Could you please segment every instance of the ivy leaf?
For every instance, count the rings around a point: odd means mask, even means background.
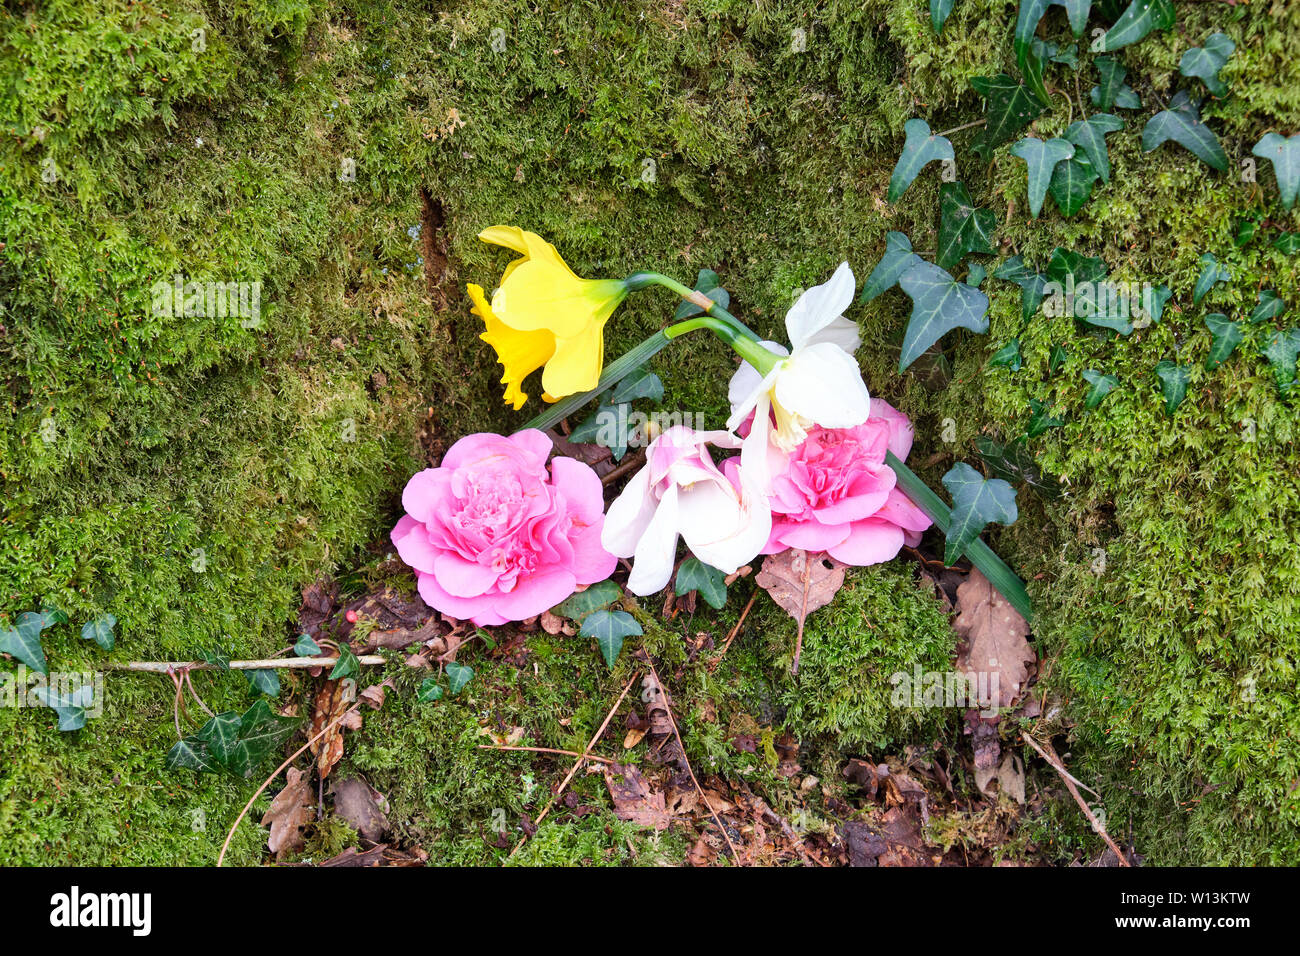
[[[1024,160],[1027,164],[1028,196],[1032,215],[1036,218],[1041,209],[1053,171],[1058,163],[1070,159],[1074,154],[1074,146],[1062,138],[1052,138],[1044,142],[1032,136],[1021,139],[1011,149],[1011,154]]]
[[[955,0],[930,0],[929,6],[931,19],[936,35],[941,34],[944,25],[953,8]]]
[[[219,648],[212,649],[204,649],[200,651],[200,656],[203,661],[209,665],[216,668],[221,671],[230,671],[230,656]]]
[[[1115,107],[1135,109],[1141,106],[1135,92],[1123,81],[1127,74],[1127,68],[1118,60],[1112,57],[1099,57],[1094,62],[1099,74],[1100,82],[1090,92],[1091,101],[1103,111],[1108,111]]]
[[[1300,353],[1300,329],[1293,328],[1288,330],[1275,332],[1260,348],[1260,354],[1266,358],[1272,367],[1279,392],[1284,395],[1288,394],[1295,385],[1297,358]]]
[[[1043,472],[1026,446],[1026,440],[1022,437],[1002,446],[986,436],[976,436],[975,443],[978,452],[994,477],[1003,479],[1013,484],[1023,483],[1034,493],[1047,500],[1054,500],[1061,497],[1063,490],[1058,479]]]
[[[357,679],[360,675],[360,667],[358,659],[346,641],[338,644],[338,658],[327,679],[332,680],[339,680],[347,678]]]
[[[1258,295],[1258,302],[1250,314],[1249,321],[1253,324],[1273,320],[1282,314],[1286,308],[1285,302],[1272,290],[1261,290]]]
[[[986,333],[988,300],[985,294],[963,283],[956,282],[951,275],[936,265],[922,261],[906,271],[899,280],[904,292],[913,300],[913,308],[904,337],[900,359],[899,372],[903,371],[948,332],[960,326],[977,333]]]
[[[1122,312],[1112,315],[1105,309],[1113,302],[1108,295],[1104,300],[1098,294],[1101,280],[1106,278],[1108,270],[1101,258],[1086,257],[1071,250],[1057,247],[1047,265],[1047,278],[1056,284],[1048,312],[1053,315],[1070,315],[1086,323],[1113,330],[1122,335],[1128,335],[1132,330],[1132,324]]]
[[[1053,346],[1049,355],[1049,372],[1053,373],[1063,366],[1068,359],[1068,353],[1064,347],[1058,344]]]
[[[1237,231],[1234,242],[1238,248],[1242,248],[1251,242],[1257,233],[1260,225],[1258,220],[1247,218],[1239,221]]]
[[[707,269],[700,269],[693,290],[702,292],[725,309],[730,305],[729,293],[722,287],[720,278],[715,271]],[[679,321],[696,315],[703,314],[704,310],[699,306],[688,300],[681,300],[674,314],[674,320]]]
[[[1085,370],[1083,374],[1084,379],[1089,383],[1090,387],[1085,397],[1085,407],[1092,409],[1097,407],[1111,391],[1115,389],[1120,384],[1117,377],[1094,370]]]
[[[467,685],[474,675],[474,671],[470,666],[455,662],[447,663],[446,671],[449,680],[448,693],[454,696]]]
[[[1204,321],[1213,338],[1210,350],[1204,366],[1208,370],[1212,370],[1219,366],[1232,354],[1245,337],[1240,323],[1228,320],[1227,316],[1221,313],[1211,313],[1206,315]]]
[[[1022,358],[1020,350],[1020,342],[1018,338],[1013,339],[994,353],[987,363],[989,368],[1006,367],[1012,372],[1019,371],[1022,366]]]
[[[1088,200],[1098,177],[1091,164],[1082,153],[1077,153],[1074,157],[1058,164],[1053,171],[1048,190],[1054,202],[1064,217],[1073,216]]]
[[[1091,52],[1096,53],[1110,52],[1139,41],[1154,30],[1167,30],[1174,25],[1176,17],[1173,0],[1134,0],[1107,33],[1097,39],[1091,46]]]
[[[417,691],[417,699],[421,702],[433,702],[441,699],[443,695],[443,688],[435,678],[430,677],[421,682]]]
[[[912,249],[910,241],[906,235],[900,232],[890,231],[886,238],[886,251],[865,282],[858,301],[863,302],[870,301],[897,284],[901,275],[913,266],[924,261]]]
[[[218,762],[224,762],[230,758],[240,737],[240,730],[242,722],[242,715],[234,710],[215,715],[191,738],[205,745],[208,753]]]
[[[165,757],[165,767],[170,770],[190,769],[199,772],[216,772],[221,768],[212,758],[206,746],[192,738],[187,738],[174,744]]]
[[[613,459],[618,462],[626,454],[633,429],[631,421],[631,408],[627,403],[613,404],[604,403],[598,406],[591,416],[575,427],[568,437],[572,443],[593,443],[610,449]]]
[[[639,399],[646,398],[655,403],[662,401],[664,393],[663,383],[657,375],[645,368],[641,368],[628,375],[613,390],[612,403],[626,403]]]
[[[43,615],[33,612],[25,612],[19,616],[13,629],[0,630],[0,652],[9,654],[38,673],[48,674],[48,666],[40,638],[41,631],[47,626]]]
[[[280,683],[278,675],[274,669],[244,670],[245,675],[253,689],[262,694],[273,697],[279,694],[280,688]]]
[[[1077,146],[1085,153],[1092,168],[1105,184],[1109,182],[1110,166],[1105,136],[1123,128],[1123,119],[1105,112],[1091,115],[1086,120],[1073,122],[1066,130],[1063,137]]]
[[[1144,296],[1143,308],[1150,320],[1156,324],[1160,322],[1163,313],[1163,309],[1172,296],[1172,292],[1166,284],[1153,288],[1149,297]]]
[[[952,566],[988,523],[993,522],[1009,525],[1017,520],[1018,514],[1015,499],[1015,491],[1009,483],[1001,479],[986,479],[967,463],[957,463],[943,476],[942,481],[952,498],[953,506],[945,546],[945,564]]]
[[[1201,79],[1212,94],[1222,99],[1228,92],[1226,85],[1219,79],[1218,74],[1235,49],[1235,43],[1229,36],[1221,32],[1216,32],[1208,38],[1204,47],[1195,47],[1184,53],[1180,61],[1179,72],[1184,76]]]
[[[1065,8],[1072,32],[1075,37],[1081,37],[1085,31],[1093,0],[1055,0],[1059,5]]]
[[[1293,255],[1300,251],[1300,234],[1289,232],[1283,232],[1273,241],[1273,246],[1286,255]]]
[[[1170,108],[1157,113],[1144,126],[1142,134],[1142,147],[1145,152],[1151,152],[1167,141],[1172,140],[1187,149],[1203,162],[1224,173],[1228,167],[1228,160],[1216,136],[1199,118],[1199,112],[1195,104],[1190,101],[1184,91],[1180,91],[1171,101]]]
[[[1172,416],[1185,397],[1190,376],[1190,366],[1177,364],[1168,359],[1159,361],[1154,372],[1161,382],[1161,389],[1166,403],[1165,408],[1166,414]]]
[[[1284,208],[1290,210],[1295,202],[1300,186],[1300,132],[1285,138],[1274,131],[1264,135],[1252,149],[1253,155],[1271,161],[1279,189]]]
[[[934,160],[954,160],[955,156],[951,143],[946,137],[933,135],[924,119],[912,118],[905,123],[905,145],[891,176],[888,191],[888,200],[892,203],[897,202],[925,165]]]
[[[278,749],[292,734],[297,726],[297,721],[278,717],[270,710],[265,698],[260,698],[241,716],[238,740],[232,748],[228,759],[224,762],[227,769],[239,776],[248,778],[267,757]]]
[[[1193,303],[1197,305],[1216,283],[1231,280],[1231,274],[1227,269],[1219,264],[1217,258],[1211,253],[1207,252],[1202,254],[1199,260],[1202,268],[1193,292]]]
[[[1049,414],[1051,406],[1031,397],[1030,402],[1031,415],[1025,438],[1030,439],[1035,438],[1052,428],[1063,427],[1064,421]]]
[[[621,610],[602,610],[594,613],[584,621],[580,633],[584,636],[595,638],[600,651],[608,667],[611,671],[622,648],[624,637],[642,634],[643,630],[631,615]]]
[[[1003,73],[993,77],[973,77],[970,81],[972,87],[987,101],[987,120],[983,129],[972,145],[972,151],[986,160],[991,159],[992,151],[1001,144],[1013,138],[1042,112],[1042,108],[1033,92],[1023,84]]]
[[[1017,255],[1008,259],[994,271],[994,277],[1015,283],[1022,288],[1022,321],[1026,322],[1034,315],[1042,301],[1045,291],[1046,276],[1026,266],[1022,255]]]
[[[940,268],[951,269],[968,253],[995,254],[991,241],[996,224],[995,214],[990,210],[975,208],[964,184],[960,182],[942,183],[940,190],[940,220],[936,261]]]
[[[1035,37],[1030,45],[1026,48],[1019,64],[1027,86],[1033,93],[1041,106],[1045,107],[1050,106],[1050,96],[1046,88],[1043,77],[1047,55],[1046,44]]]
[[[552,613],[579,622],[594,611],[605,608],[621,599],[623,591],[618,584],[612,580],[606,580],[593,585],[581,592],[577,592],[552,609]]]
[[[88,640],[93,640],[103,649],[109,651],[113,649],[115,640],[113,630],[117,622],[115,616],[110,613],[105,613],[83,625],[81,631],[81,638]]]
[[[321,649],[315,640],[308,633],[301,633],[294,646],[294,652],[295,656],[304,657],[310,657],[317,656],[321,653]]]
[[[970,263],[967,269],[967,275],[965,279],[966,284],[974,288],[978,289],[987,276],[987,271],[980,263]]]
[[[675,593],[680,596],[695,590],[712,608],[719,609],[726,605],[727,597],[726,575],[720,570],[704,563],[693,557],[688,557],[682,564],[676,576]]]
[[[85,725],[87,717],[86,710],[93,706],[94,688],[92,684],[84,684],[68,694],[57,694],[48,686],[37,687],[34,691],[36,698],[45,706],[55,710],[58,718],[57,729],[61,732],[70,732],[82,729]]]

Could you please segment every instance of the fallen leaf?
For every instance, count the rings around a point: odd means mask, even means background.
[[[381,684],[369,686],[359,695],[361,700],[365,701],[372,709],[378,709],[382,707],[386,698],[386,688]]]
[[[629,729],[626,735],[623,743],[624,749],[631,749],[637,746],[644,738],[647,732],[644,727],[639,729]]]
[[[302,831],[314,818],[315,800],[310,775],[291,766],[286,773],[286,785],[274,799],[270,807],[260,823],[271,828],[267,846],[277,860],[302,848],[304,843]]]
[[[805,621],[808,614],[830,603],[844,582],[845,566],[821,552],[810,554],[802,549],[790,549],[783,552],[766,556],[755,580],[798,624],[797,638],[791,672],[797,674]]]
[[[343,681],[326,681],[315,699],[309,737],[314,738],[346,711],[348,705]],[[317,759],[318,773],[323,781],[342,758],[343,752],[343,725],[339,723],[330,728],[321,738],[311,745],[311,752]]]
[[[384,798],[364,781],[357,778],[346,778],[332,782],[331,792],[334,796],[334,814],[346,822],[367,842],[378,843],[388,827],[388,821],[381,807]]]
[[[958,615],[953,624],[954,630],[966,643],[957,661],[958,670],[988,676],[976,684],[983,697],[979,702],[982,708],[1009,707],[1021,690],[1029,674],[1027,665],[1036,662],[1036,653],[1026,640],[1029,630],[1027,622],[991,584],[978,569],[973,569],[969,577],[957,590]]]
[[[604,767],[604,777],[618,818],[662,831],[668,827],[671,815],[667,809],[665,795],[661,792],[652,792],[647,782],[636,766],[615,763]]]

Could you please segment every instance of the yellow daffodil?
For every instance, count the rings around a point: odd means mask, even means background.
[[[514,227],[494,226],[480,233],[480,240],[512,249],[522,256],[508,265],[489,304],[480,286],[468,285],[474,313],[484,319],[486,329],[479,337],[493,346],[504,369],[505,401],[518,410],[528,397],[520,387],[525,377],[543,365],[543,399],[553,402],[562,397],[595,388],[603,366],[603,326],[630,291],[625,280],[590,280],[579,277],[568,267],[553,246],[534,233]]]

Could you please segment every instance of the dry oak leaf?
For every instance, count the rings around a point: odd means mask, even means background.
[[[830,603],[844,582],[845,566],[823,553],[809,553],[801,549],[793,549],[766,556],[755,580],[798,624],[796,646],[792,663],[792,672],[797,674],[805,621],[808,614]]]
[[[978,686],[986,698],[979,701],[982,707],[1008,707],[1019,693],[1028,677],[1028,664],[1037,661],[1035,652],[1026,639],[1030,629],[1027,622],[992,585],[978,569],[973,569],[968,579],[957,590],[958,615],[953,624],[954,629],[967,645],[956,663],[959,670],[988,675],[987,682],[979,681]]]
[[[336,816],[345,821],[367,842],[378,843],[388,828],[389,824],[383,808],[387,801],[364,781],[357,778],[347,778],[334,781],[331,788],[334,798],[334,808]]]
[[[314,819],[314,794],[309,775],[291,766],[286,773],[286,785],[274,799],[270,807],[262,819],[261,825],[271,827],[267,846],[277,859],[301,849],[304,844],[302,829]]]
[[[334,721],[345,713],[349,704],[345,680],[326,681],[315,698],[309,736],[313,739]],[[326,778],[343,756],[343,724],[341,722],[331,727],[321,738],[311,745],[311,752],[317,759],[318,771],[322,780]]]
[[[667,808],[664,792],[651,792],[649,785],[636,766],[614,763],[604,767],[604,777],[618,818],[662,831],[668,827],[671,815]]]

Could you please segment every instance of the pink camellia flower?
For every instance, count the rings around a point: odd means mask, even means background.
[[[904,461],[912,445],[913,429],[907,417],[879,398],[872,400],[870,417],[860,426],[834,429],[813,427],[804,441],[788,453],[771,446],[772,490],[769,502],[773,515],[772,531],[762,553],[769,554],[792,548],[827,552],[832,558],[849,565],[869,565],[893,559],[904,544],[915,546],[931,520],[896,487],[896,474],[884,461],[887,449]]]
[[[556,457],[546,466],[553,442],[540,430],[528,429],[507,437],[490,433],[471,434],[458,440],[444,456],[440,466],[413,475],[403,492],[404,514],[390,535],[401,559],[416,570],[419,593],[429,605],[448,616],[487,626],[533,617],[571,596],[578,586],[602,581],[612,573],[617,559],[601,545],[604,503],[602,483],[590,467],[572,458]]]

